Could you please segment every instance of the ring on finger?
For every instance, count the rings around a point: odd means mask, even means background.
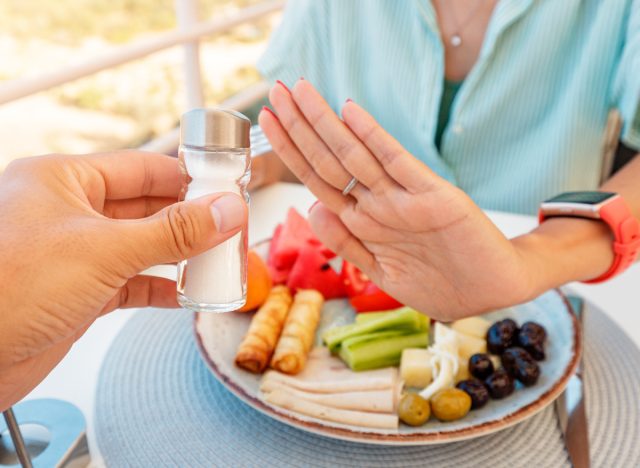
[[[347,196],[355,187],[358,183],[358,179],[356,177],[352,177],[351,179],[346,186],[342,191],[342,195]]]

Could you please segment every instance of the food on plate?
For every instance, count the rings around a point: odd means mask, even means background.
[[[489,321],[481,317],[468,317],[470,318],[461,319],[456,321],[451,324],[451,328],[459,333],[480,339],[485,340],[487,332],[491,325]]]
[[[292,301],[292,297],[288,288],[284,286],[275,286],[270,292],[265,302],[253,317],[248,330],[236,353],[235,364],[240,367],[250,372],[259,373],[263,371],[269,363],[278,340]]]
[[[468,361],[471,356],[475,354],[486,353],[487,349],[487,343],[485,339],[476,338],[476,337],[457,332],[458,331],[452,330],[457,333],[458,343],[458,354],[464,361]]]
[[[349,300],[350,304],[356,312],[366,312],[386,310],[402,307],[401,303],[383,291],[372,282],[367,285],[362,293],[352,297]]]
[[[501,357],[503,366],[509,375],[516,379],[526,386],[533,386],[537,381],[540,374],[540,369],[537,363],[525,349],[518,347],[513,347],[505,350]]]
[[[467,415],[471,408],[472,403],[471,398],[467,393],[457,388],[449,388],[440,391],[433,396],[430,401],[431,405],[431,409],[434,416],[441,421],[452,421],[460,419]]]
[[[377,286],[356,266],[347,261],[343,261],[340,277],[343,283],[347,297],[349,298],[351,306],[358,312],[385,311],[402,307],[402,304],[384,292]]]
[[[432,373],[431,358],[434,355],[426,349],[416,348],[408,348],[403,350],[401,358],[400,371],[400,375],[406,387],[420,388],[424,388],[431,382],[433,377]]]
[[[515,321],[511,319],[504,319],[493,324],[487,332],[486,340],[489,353],[500,355],[506,349],[517,345],[518,327]]]
[[[468,364],[468,360],[463,359],[462,357],[458,356],[458,370],[454,377],[454,384],[464,380],[471,378],[471,374],[469,372]]]
[[[422,332],[428,332],[429,326],[429,319],[424,315],[408,307],[404,307],[399,309],[382,313],[370,320],[366,319],[347,325],[334,327],[326,330],[322,336],[323,341],[332,352],[337,352],[341,344],[344,340],[362,335],[385,331],[400,331],[408,334]]]
[[[534,359],[539,361],[545,359],[544,343],[546,339],[546,331],[544,327],[534,322],[525,322],[520,329],[518,336],[518,344],[528,352]]]
[[[397,429],[399,423],[398,416],[394,414],[347,410],[334,408],[303,399],[285,390],[276,390],[265,395],[265,401],[281,408],[316,418],[343,424],[352,425],[363,427],[386,429]]]
[[[390,330],[354,336],[342,341],[340,346],[339,355],[346,364],[353,370],[358,371],[399,365],[404,348],[427,347],[429,339],[428,332],[422,332],[407,334],[401,330]]]
[[[494,365],[492,361],[488,355],[483,353],[479,353],[471,356],[468,361],[469,365],[469,371],[471,375],[478,379],[483,380],[489,377],[494,371]]]
[[[337,353],[350,368],[357,371],[399,365],[402,353],[405,348],[427,347],[428,341],[429,318],[410,308],[405,307],[397,310],[377,314],[370,318],[362,319],[350,324],[331,328],[325,331],[322,336],[324,342],[332,353]]]
[[[247,297],[245,305],[237,311],[244,312],[256,309],[264,303],[270,292],[272,287],[272,280],[267,266],[260,256],[255,251],[251,250],[248,253],[247,278]]]
[[[319,322],[324,298],[317,290],[299,290],[294,297],[293,303],[285,321],[284,326],[271,361],[271,367],[284,373],[291,374],[299,373],[304,368],[308,354],[313,344],[317,327]]]
[[[327,258],[318,247],[312,244],[303,244],[300,250],[293,266],[288,276],[286,285],[293,291],[304,289],[313,289],[318,291],[328,300],[344,297],[346,294],[344,289],[344,285],[339,275],[328,262]]]
[[[484,382],[489,392],[490,396],[494,399],[502,399],[512,394],[515,388],[513,379],[510,376],[504,369],[498,369],[490,376]]]
[[[307,220],[298,213],[294,208],[290,208],[287,214],[287,218],[283,224],[279,224],[275,229],[271,240],[267,262],[274,284],[286,284],[291,271],[295,264],[301,251],[308,247],[318,252],[324,259],[328,260],[336,256],[323,245],[314,235]],[[318,289],[309,286],[310,289]]]
[[[415,393],[405,393],[400,400],[398,407],[398,414],[401,421],[411,426],[421,426],[430,418],[431,411],[429,402]]]
[[[308,390],[309,391],[300,390],[277,379],[270,378],[261,383],[260,390],[265,394],[275,391],[279,389],[284,389],[293,395],[316,403],[335,408],[362,411],[386,413],[390,413],[394,411],[395,401],[394,388],[383,389],[379,390],[365,390],[348,392],[326,393],[319,393]]]
[[[398,427],[397,406],[401,391],[396,368],[388,368],[357,373],[353,372],[339,359],[331,355],[325,348],[319,347],[312,350],[306,367],[299,375],[293,376],[271,370],[265,373],[260,383],[261,396],[267,403],[314,417],[345,424],[353,424],[366,427],[393,428]]]
[[[489,400],[489,394],[488,390],[482,381],[476,378],[472,378],[457,383],[456,387],[468,394],[471,399],[471,410],[484,407]]]

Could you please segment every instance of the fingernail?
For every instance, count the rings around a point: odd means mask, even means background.
[[[350,98],[347,98],[345,101],[345,103],[353,102],[354,101]]]
[[[236,229],[242,227],[245,221],[245,209],[243,201],[237,195],[225,194],[218,198],[211,204],[210,209],[216,228],[219,233],[225,233]]]
[[[280,80],[276,80],[276,83],[280,85],[290,94],[291,94],[291,92],[289,88]]]
[[[316,200],[311,206],[308,210],[308,213],[312,213],[310,212],[321,202],[318,200]]]
[[[276,114],[268,107],[267,106],[263,106],[262,109],[262,111],[268,112],[270,114],[275,118],[277,119],[278,118]]]

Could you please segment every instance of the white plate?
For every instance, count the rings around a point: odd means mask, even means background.
[[[195,314],[194,322],[196,339],[201,355],[212,372],[220,382],[243,401],[257,410],[286,424],[314,433],[338,439],[377,444],[402,445],[424,445],[462,440],[485,435],[509,427],[530,417],[548,405],[561,393],[577,366],[582,348],[581,336],[578,325],[566,299],[560,292],[554,290],[546,293],[530,303],[485,315],[488,320],[494,321],[511,316],[519,325],[530,320],[543,324],[547,331],[546,360],[540,363],[541,375],[537,384],[528,388],[519,386],[512,395],[502,400],[492,400],[483,408],[472,411],[463,419],[453,422],[440,422],[433,418],[423,426],[415,428],[403,425],[397,430],[381,430],[342,425],[308,417],[268,405],[259,398],[259,377],[234,366],[235,353],[249,325],[252,314],[234,313],[223,314],[205,313]],[[353,321],[353,312],[344,299],[326,302],[318,334],[328,327]]]

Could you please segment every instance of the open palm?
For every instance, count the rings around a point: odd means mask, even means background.
[[[260,114],[260,123],[275,150],[292,171],[323,202],[311,209],[310,218],[313,228],[324,243],[344,258],[358,265],[380,287],[400,301],[442,320],[449,320],[520,302],[531,296],[528,269],[517,249],[493,224],[465,193],[438,176],[408,152],[378,125],[376,121],[358,105],[348,100],[343,107],[341,120],[308,81],[300,80],[291,91],[279,82],[271,91],[270,100],[278,116],[267,109]],[[345,196],[342,191],[354,176],[359,183]]]

